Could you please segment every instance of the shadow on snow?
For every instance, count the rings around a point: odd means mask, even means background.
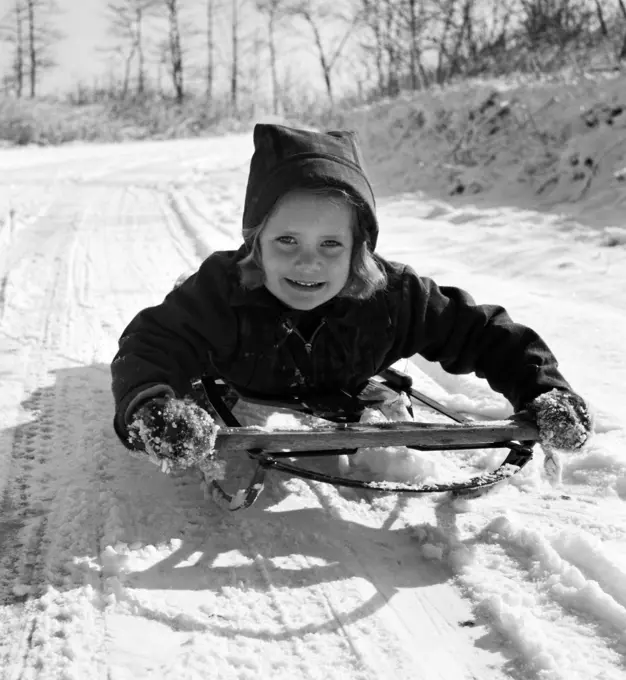
[[[421,559],[413,528],[393,527],[406,499],[400,496],[387,516],[367,511],[367,498],[316,483],[310,483],[271,473],[260,499],[254,507],[233,513],[211,500],[205,499],[195,471],[168,477],[146,461],[133,458],[116,439],[112,426],[113,407],[108,364],[96,364],[53,370],[54,382],[34,391],[22,403],[25,422],[2,433],[6,448],[0,455],[11,462],[0,517],[1,602],[11,606],[42,595],[50,586],[63,593],[90,584],[102,595],[100,607],[107,608],[107,594],[133,605],[136,613],[170,626],[174,630],[205,630],[230,636],[236,634],[275,640],[335,629],[363,618],[386,606],[397,593],[446,583],[453,575],[443,564]],[[359,579],[374,585],[351,611],[335,612],[328,621],[275,630],[241,627],[241,621],[228,622],[228,612],[205,610],[202,618],[159,613],[141,593],[148,590],[224,592],[235,587],[243,594],[239,605],[254,608],[255,595],[246,604],[246,595],[300,589],[306,602],[306,589],[358,588]],[[246,461],[233,461],[231,466],[244,484],[252,468]],[[112,569],[103,562],[106,548],[120,559],[119,568]],[[454,531],[455,518],[447,515],[440,531]]]

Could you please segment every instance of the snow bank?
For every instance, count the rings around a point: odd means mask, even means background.
[[[626,205],[626,80],[624,76],[584,76],[576,79],[568,77],[529,81],[467,81],[455,86],[407,95],[343,113],[337,121],[338,125],[357,129],[363,142],[367,164],[379,194],[423,190],[431,195],[503,203],[550,207],[558,206],[563,211],[579,210],[596,225],[622,227],[621,222],[606,223],[617,216],[616,209]],[[623,244],[621,234],[606,237]]]

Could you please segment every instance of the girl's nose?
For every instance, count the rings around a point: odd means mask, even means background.
[[[299,252],[296,261],[296,266],[307,267],[315,267],[319,265],[319,261],[318,254],[315,249],[307,248],[302,248]]]
[[[306,246],[302,246],[298,251],[298,255],[295,262],[306,264],[310,264],[317,260],[317,250],[314,248],[310,248]]]

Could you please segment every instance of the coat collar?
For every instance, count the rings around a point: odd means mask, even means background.
[[[247,289],[238,284],[231,293],[230,298],[231,307],[247,307],[262,308],[275,313],[282,318],[291,318],[296,324],[302,315],[309,312],[294,309],[284,304],[263,286],[253,290]],[[348,321],[355,309],[362,304],[358,301],[336,297],[310,311],[320,317],[329,317],[338,322],[343,320]]]

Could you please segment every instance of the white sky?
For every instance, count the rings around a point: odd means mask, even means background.
[[[93,73],[101,68],[98,63],[103,59],[95,49],[107,42],[105,12],[106,1],[101,0],[58,0],[65,13],[64,20],[60,22],[68,38],[59,44],[57,55],[59,66],[55,74],[55,79],[62,87],[78,80],[90,78]]]
[[[113,43],[107,32],[108,24],[106,8],[108,0],[56,0],[61,12],[54,23],[66,36],[55,48],[54,55],[59,65],[42,79],[41,94],[70,91],[80,81],[92,85],[94,78],[103,77],[109,70],[111,57],[101,50]],[[187,59],[186,80],[191,81],[193,66],[203,69],[207,58],[204,35],[206,30],[206,0],[183,0],[184,16],[200,34],[193,42],[185,41],[189,54]],[[218,89],[221,79],[225,84],[225,69],[230,59],[230,3],[226,3],[223,10],[216,10],[216,76]],[[251,37],[257,29],[265,36],[264,25],[259,21],[252,2],[246,2],[240,11],[240,50],[250,50]],[[299,49],[292,46],[289,50],[289,59],[285,59],[284,66],[300,73],[303,69],[311,71],[314,75],[311,85],[323,87],[316,60],[308,54],[306,49]],[[0,74],[7,71],[10,61],[8,51],[2,50],[0,54]],[[13,4],[13,0],[0,0],[0,18],[6,16]],[[258,64],[258,60],[242,59],[242,70],[250,63]],[[156,67],[149,67],[149,75],[156,78]],[[281,39],[281,49],[287,52],[284,35]],[[120,63],[115,72],[121,78],[122,68]],[[290,34],[297,40],[295,31]]]

